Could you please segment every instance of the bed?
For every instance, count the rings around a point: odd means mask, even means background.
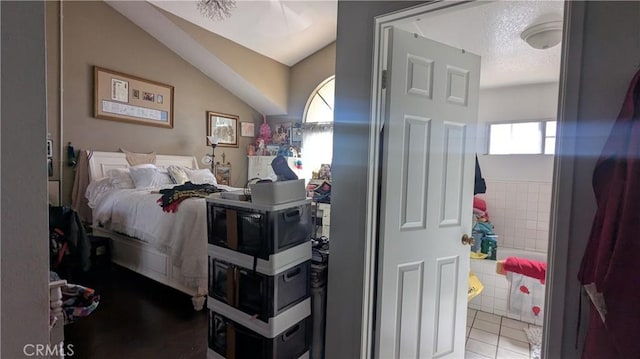
[[[93,218],[93,235],[111,238],[113,243],[112,262],[190,295],[195,310],[202,310],[207,293],[207,227],[206,204],[204,198],[189,198],[181,202],[174,213],[165,212],[157,202],[161,196],[158,192],[158,187],[142,189],[130,188],[115,188],[108,176],[114,173],[113,169],[126,169],[130,167],[124,153],[88,151],[89,185],[86,192]],[[155,165],[159,169],[166,169],[171,165],[197,169],[197,162],[193,156],[157,155]],[[230,191],[232,187],[217,185],[221,189]],[[174,185],[164,184],[161,188],[168,188]]]

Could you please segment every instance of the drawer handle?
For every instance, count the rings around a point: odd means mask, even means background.
[[[284,221],[289,223],[294,222],[296,222],[300,220],[300,211],[296,209],[292,211],[284,213],[283,215],[284,219]]]
[[[284,342],[286,342],[300,330],[300,324],[297,324],[292,328],[288,330],[288,331],[284,333],[282,338]]]
[[[301,272],[301,270],[300,268],[296,268],[284,274],[284,281],[287,282],[288,282],[292,281],[294,277],[298,276]]]

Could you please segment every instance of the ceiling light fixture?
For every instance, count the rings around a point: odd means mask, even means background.
[[[213,20],[219,21],[224,19],[230,17],[232,11],[236,6],[235,0],[199,0],[196,5],[198,9],[202,15]]]
[[[533,25],[525,29],[521,34],[521,38],[531,46],[536,49],[545,49],[553,47],[560,43],[562,39],[562,21],[549,21]]]

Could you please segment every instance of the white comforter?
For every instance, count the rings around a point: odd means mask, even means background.
[[[204,198],[189,198],[180,203],[175,213],[164,212],[157,201],[161,196],[157,189],[151,190],[129,189],[115,189],[106,183],[102,184],[97,182],[91,184],[87,190],[89,205],[93,210],[93,216],[94,224],[100,224],[111,230],[131,236],[147,243],[158,250],[169,255],[173,265],[179,268],[187,283],[193,285],[200,282],[207,277],[207,224],[206,203]],[[232,187],[217,185],[222,189],[232,190]]]

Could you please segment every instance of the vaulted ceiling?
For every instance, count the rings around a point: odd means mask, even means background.
[[[219,21],[215,21],[202,16],[196,6],[197,1],[164,1],[150,0],[149,2],[162,9],[212,32],[229,39],[243,46],[273,59],[286,65],[291,66],[336,40],[337,6],[337,0],[305,1],[267,0],[256,1],[242,0],[236,1],[236,7],[229,18]]]
[[[107,1],[106,2],[179,55],[257,110],[268,115],[282,115],[288,110],[282,94],[274,94],[269,82],[279,81],[275,77],[255,79],[247,68],[230,57],[230,46],[235,46],[231,52],[246,51],[251,59],[276,70],[261,73],[259,77],[274,76],[334,41],[336,37],[337,0],[238,0],[230,17],[221,21],[214,21],[201,16],[196,7],[196,1],[187,0],[181,1]],[[400,27],[406,30],[477,54],[482,57],[481,84],[483,88],[558,81],[560,64],[560,45],[546,50],[537,50],[530,47],[520,38],[520,33],[531,24],[550,18],[562,19],[563,0],[533,0],[529,1],[479,1],[474,5],[409,20]],[[221,42],[206,41],[206,35],[227,41],[226,47],[218,46]]]

